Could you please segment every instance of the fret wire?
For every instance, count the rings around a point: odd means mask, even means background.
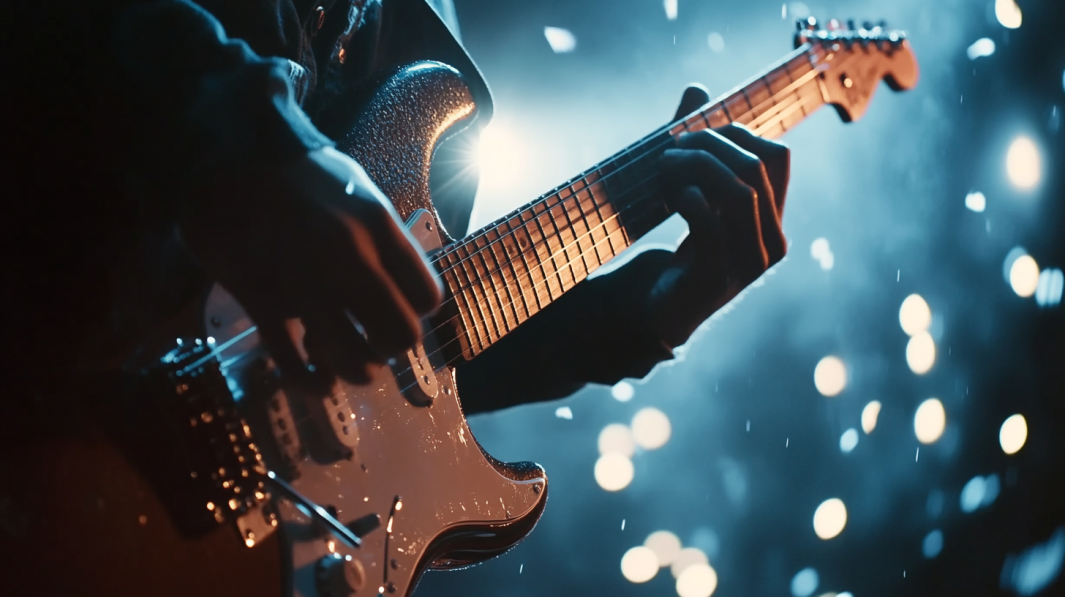
[[[466,303],[466,312],[474,327],[474,331],[477,336],[477,343],[480,348],[479,352],[484,350],[487,346],[484,335],[480,332],[483,326],[478,320],[473,310],[468,297],[462,289],[462,282],[460,277],[454,268],[450,268],[446,271],[452,274],[457,284],[458,289],[452,290],[452,296],[460,297],[461,302]],[[461,305],[459,305],[459,312],[462,313]],[[465,332],[469,333],[468,326]]]
[[[550,277],[557,277],[559,282],[561,291],[569,290],[565,286],[565,278],[562,277],[557,257],[557,254],[552,254],[550,258],[556,271],[556,276],[547,276],[543,263],[541,262],[540,267],[543,280],[548,287],[547,290],[549,296],[553,299],[550,281]],[[705,110],[700,113],[700,118],[705,121],[709,126],[714,116],[720,109],[721,113],[725,114],[727,118],[732,118],[733,115],[728,112],[727,101],[719,104],[718,108]],[[614,252],[613,246],[615,243],[615,236],[619,231],[623,241],[627,242],[625,227],[619,227],[616,231],[609,233],[605,232],[605,229],[599,228],[604,234],[603,240],[611,247],[611,251]],[[559,227],[557,214],[549,210],[545,210],[540,214],[547,213],[552,219],[552,225],[556,230],[560,245],[564,243],[562,236],[562,232]],[[547,234],[543,223],[538,217],[534,217],[536,224],[544,238],[547,245],[547,249],[551,251],[551,235]],[[806,98],[802,97],[801,91],[795,94],[799,97],[793,104],[804,113],[807,113]],[[584,207],[580,201],[579,194],[574,194],[575,199],[582,218],[585,222],[588,227],[588,214],[584,211]],[[775,120],[780,120],[788,117],[791,113],[786,113],[782,110],[774,110],[775,114],[771,117]],[[560,205],[572,227],[574,223],[573,219],[565,208],[564,200],[559,202],[557,198],[555,205]],[[790,76],[792,72],[791,63],[787,63],[776,70],[782,71]],[[602,212],[601,208],[601,204],[594,200],[594,195],[589,194],[597,213],[601,216]],[[772,93],[772,87],[765,75],[759,79],[766,87]],[[743,94],[749,105],[753,105],[749,94],[746,89],[743,89]],[[574,277],[575,283],[579,277],[575,275],[575,271],[572,263],[569,263],[570,269],[570,275]],[[581,250],[580,256],[585,264],[585,269],[588,270],[587,261],[587,255]],[[568,259],[572,250],[565,250],[569,247],[563,246],[563,256]],[[512,231],[501,234],[497,233],[501,238],[504,234],[513,237],[514,233],[511,225],[507,227]],[[535,268],[527,265],[526,270],[530,276],[530,280],[533,280],[532,272]],[[530,241],[532,240],[529,234],[529,228],[526,221],[523,228]],[[524,250],[518,253],[522,258],[524,263],[528,263]],[[778,104],[776,95],[771,93],[769,100]],[[619,157],[612,159],[610,163],[619,161],[625,155],[619,155]],[[493,250],[493,259],[498,263],[498,254]],[[487,269],[491,267],[482,255],[481,257]],[[504,242],[499,239],[492,239],[491,243],[500,242]],[[517,210],[521,213],[527,213],[530,209]],[[469,278],[469,272],[468,268],[464,268],[464,272]],[[540,298],[538,293],[536,293],[537,302],[540,303]],[[486,292],[487,288],[482,285],[481,291]],[[479,308],[483,316],[483,310],[479,304]],[[461,285],[461,279],[457,278],[456,279]],[[456,255],[461,258],[461,252]],[[765,125],[770,125],[770,122],[766,122]],[[521,298],[525,299],[524,293]],[[537,257],[541,257],[538,252]],[[505,282],[505,272],[503,278]],[[591,232],[590,225],[588,230]],[[651,149],[652,152],[656,149]],[[578,242],[578,249],[580,248]],[[514,274],[519,276],[521,274]],[[555,207],[553,204],[552,209]],[[772,123],[774,126],[776,123]]]
[[[563,211],[572,234],[576,240],[577,248],[577,252],[583,264],[584,271],[581,275],[583,276],[580,281],[586,278],[589,274],[588,263],[581,246],[580,245],[578,231],[575,220],[571,217],[569,209],[564,209]],[[575,200],[575,207],[581,211],[581,205],[579,192],[574,194]],[[576,274],[574,274],[574,284],[578,283]],[[571,265],[571,273],[574,271]]]
[[[522,217],[523,221],[522,225],[531,248],[536,259],[537,265],[533,269],[539,268],[542,281],[547,285],[547,275],[538,251],[538,242],[533,239],[531,234],[529,225],[532,220],[526,218],[529,212],[523,212]],[[546,305],[550,303],[550,294],[549,287],[544,289],[548,291],[548,300],[544,302],[540,300],[540,291],[538,290],[534,293],[539,309],[542,310]],[[528,249],[522,251],[523,257],[528,251]],[[530,280],[532,280],[532,273],[530,273]]]
[[[519,274],[517,267],[517,260],[511,256],[505,241],[502,242],[504,253],[509,263],[514,276],[514,280],[518,287],[518,292],[521,297],[526,319],[518,322],[520,323],[529,318],[534,314],[531,310],[525,295],[525,286],[521,281],[521,274]],[[510,235],[513,231],[512,220],[506,220],[505,223],[507,227],[507,234]],[[512,239],[513,245],[519,249],[521,248],[517,241]],[[516,250],[519,256],[523,254],[519,250]],[[522,255],[522,262],[525,263],[524,257]],[[528,268],[526,263],[526,272],[528,272]]]
[[[488,297],[485,289],[479,278],[475,278],[476,270],[476,264],[472,262],[472,258],[464,258],[461,263],[461,268],[470,282],[469,291],[473,293],[478,312],[480,316],[487,334],[490,345],[502,337],[502,335],[496,324],[494,317],[490,317],[485,313],[491,313],[491,303],[485,304],[478,295],[478,289],[482,296]],[[470,257],[469,246],[465,244],[464,249],[467,254],[463,257]],[[470,271],[471,266],[473,267],[473,275]]]
[[[510,332],[506,311],[503,305],[499,290],[496,286],[495,279],[492,269],[478,244],[478,249],[473,257],[479,256],[485,268],[485,275],[481,276],[480,272],[476,273],[481,277],[481,281],[483,292],[487,295],[488,289],[484,288],[485,276],[492,291],[488,298],[489,302],[489,307],[496,319],[496,325],[500,338]],[[499,310],[495,309],[497,305],[501,308]],[[495,299],[495,304],[492,303],[492,299]]]
[[[557,272],[554,268],[554,264],[550,240],[540,218],[546,212],[546,208],[542,208],[545,210],[538,213],[534,213],[530,221],[535,224],[540,236],[540,240],[534,244],[541,266],[545,281],[549,302],[555,301],[555,297],[552,291],[552,283],[557,276]],[[545,248],[547,253],[546,257],[539,254],[541,248]],[[552,273],[548,274],[546,270],[549,263],[552,267]],[[559,279],[559,296],[561,296],[561,279]]]
[[[555,216],[553,211],[558,202],[547,208],[545,214],[547,215],[551,225],[555,231],[555,236],[558,240],[561,252],[564,258],[568,260],[568,255],[565,251],[564,239],[562,238],[560,229],[555,221]],[[560,295],[570,289],[566,287],[565,280],[562,276],[562,271],[558,266],[557,260],[552,255],[552,263],[559,281],[560,289]],[[572,277],[572,268],[569,275]],[[567,264],[563,263],[563,269]]]
[[[497,228],[496,236],[500,242],[488,245],[488,249],[492,254],[494,260],[499,268],[503,283],[508,295],[512,297],[514,292],[518,292],[524,305],[524,298],[521,294],[521,286],[518,280],[518,276],[514,261],[509,256],[506,243],[500,235]],[[524,318],[518,310],[517,300],[512,299],[514,306],[511,308],[515,316],[515,327],[528,319],[529,315],[526,309]],[[512,284],[507,280],[506,273],[506,265],[509,264],[512,272],[514,273],[514,283],[518,285],[517,289],[512,288]],[[500,251],[502,251],[505,263],[500,263]],[[500,225],[507,225],[506,220]]]

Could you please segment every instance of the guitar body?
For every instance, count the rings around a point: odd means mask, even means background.
[[[28,484],[5,507],[26,523],[4,547],[25,548],[26,564],[0,588],[17,575],[21,594],[69,592],[116,595],[277,595],[307,597],[410,594],[424,570],[465,567],[505,552],[531,532],[545,506],[547,483],[543,469],[531,463],[503,464],[487,455],[471,434],[460,407],[453,372],[440,351],[416,347],[406,357],[379,368],[370,384],[358,387],[338,382],[328,396],[297,395],[279,389],[270,359],[260,346],[253,325],[233,298],[216,285],[201,303],[142,347],[125,369],[146,372],[163,366],[172,401],[156,405],[144,391],[134,411],[149,413],[135,426],[161,429],[154,442],[143,436],[118,448],[105,433],[82,429],[75,437],[34,446],[48,463],[2,471],[7,479],[20,478]],[[440,63],[419,63],[397,71],[367,99],[351,131],[337,147],[357,159],[389,198],[427,252],[448,243],[429,196],[429,167],[435,145],[451,130],[475,117],[474,103],[458,72]],[[197,460],[194,443],[179,439],[214,429],[224,420],[236,422],[202,441],[234,451]],[[72,548],[63,538],[77,536],[76,566],[49,557],[29,546],[49,545],[51,551]],[[129,447],[162,442],[170,433],[176,454],[156,459]],[[352,547],[324,522],[326,516],[347,525],[362,543]],[[174,345],[175,337],[185,347],[199,347],[190,366],[175,365],[184,348]],[[213,458],[237,458],[228,471],[203,464]],[[293,491],[290,495],[264,478],[268,470]],[[221,500],[189,501],[210,493],[229,492]],[[195,486],[174,485],[165,475],[192,479]],[[195,403],[191,416],[169,416]]]

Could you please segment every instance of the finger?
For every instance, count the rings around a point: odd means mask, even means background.
[[[248,314],[256,324],[259,339],[285,379],[305,389],[319,387],[316,377],[308,367],[300,348],[299,328],[291,324],[295,321],[256,313],[253,308],[246,308]]]
[[[351,175],[359,184],[348,186],[348,192],[357,196],[350,206],[356,214],[365,224],[377,246],[380,262],[415,310],[423,315],[431,312],[441,303],[443,291],[441,283],[414,239],[404,228],[390,202],[361,169],[351,171]]]
[[[755,191],[759,210],[759,221],[761,228],[762,238],[771,264],[782,259],[786,250],[786,243],[774,200],[774,192],[764,165],[758,157],[712,131],[705,130],[682,136],[678,141],[678,146],[686,148],[703,150],[715,156]]]
[[[382,363],[383,359],[374,352],[348,316],[339,307],[329,308],[323,306],[309,311],[301,318],[306,329],[304,345],[310,361],[320,371],[330,377],[335,375],[353,384],[365,384],[371,380],[373,366]]]
[[[704,105],[710,102],[710,95],[706,88],[699,84],[693,83],[688,86],[684,92],[679,106],[673,119],[674,122],[693,113]]]
[[[441,282],[426,258],[423,251],[409,232],[399,224],[398,216],[389,208],[368,223],[375,240],[382,265],[396,283],[413,308],[420,314],[428,314],[437,308],[441,303],[443,291]]]
[[[786,145],[758,137],[745,127],[732,124],[714,130],[742,148],[758,156],[763,162],[773,189],[775,205],[778,216],[782,217],[790,173],[790,150]]]
[[[741,281],[751,281],[763,273],[768,266],[768,257],[763,243],[756,192],[739,178],[715,156],[706,151],[675,149],[668,149],[663,156],[663,170],[667,180],[679,189],[692,185],[698,186],[710,205],[718,206],[728,231],[728,244],[732,248],[730,269],[732,276]],[[679,192],[675,191],[669,195],[680,196]]]

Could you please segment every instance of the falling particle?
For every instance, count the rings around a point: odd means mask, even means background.
[[[786,19],[787,17],[787,6],[786,4],[782,4],[781,11],[781,19]]]
[[[519,567],[519,574],[522,574],[524,565],[522,563]]]
[[[555,415],[558,418],[568,420],[573,420],[573,414],[571,408],[567,406],[556,408]]]
[[[897,276],[896,281],[899,282],[900,280],[901,272],[900,268],[898,271],[897,269]]]
[[[986,209],[986,198],[982,192],[971,192],[966,195],[965,200],[965,207],[974,212],[981,213]]]
[[[676,20],[678,15],[678,0],[664,0],[664,8],[666,15],[667,19],[671,21]]]
[[[962,104],[963,104],[964,100],[964,96],[962,95],[960,95],[959,98],[959,103]]]
[[[787,448],[789,446],[790,438],[786,438],[786,439],[785,447]]]
[[[626,518],[621,521],[621,530],[624,531],[626,522]]]
[[[920,447],[917,447],[915,457],[915,461],[916,463],[919,459],[919,455]]]
[[[544,27],[544,34],[552,50],[556,53],[565,53],[572,52],[576,47],[577,41],[573,33],[566,29],[554,27]]]
[[[711,32],[708,37],[708,45],[711,50],[716,53],[723,51],[725,46],[725,41],[721,34],[715,32]]]
[[[995,51],[996,47],[994,41],[988,38],[981,38],[969,46],[967,50],[967,55],[970,60],[975,60],[981,57],[991,56]]]
[[[751,424],[749,418],[746,422],[746,430],[749,434]]]

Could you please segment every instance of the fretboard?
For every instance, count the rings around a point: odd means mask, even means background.
[[[694,113],[650,135],[530,203],[519,208],[448,248],[438,261],[449,293],[454,297],[458,312],[458,336],[465,359],[473,358],[559,298],[672,214],[663,201],[658,173],[658,160],[679,134],[740,122],[761,137],[777,138],[826,103],[826,94],[820,78],[823,50],[817,44],[800,47],[764,73]]]

